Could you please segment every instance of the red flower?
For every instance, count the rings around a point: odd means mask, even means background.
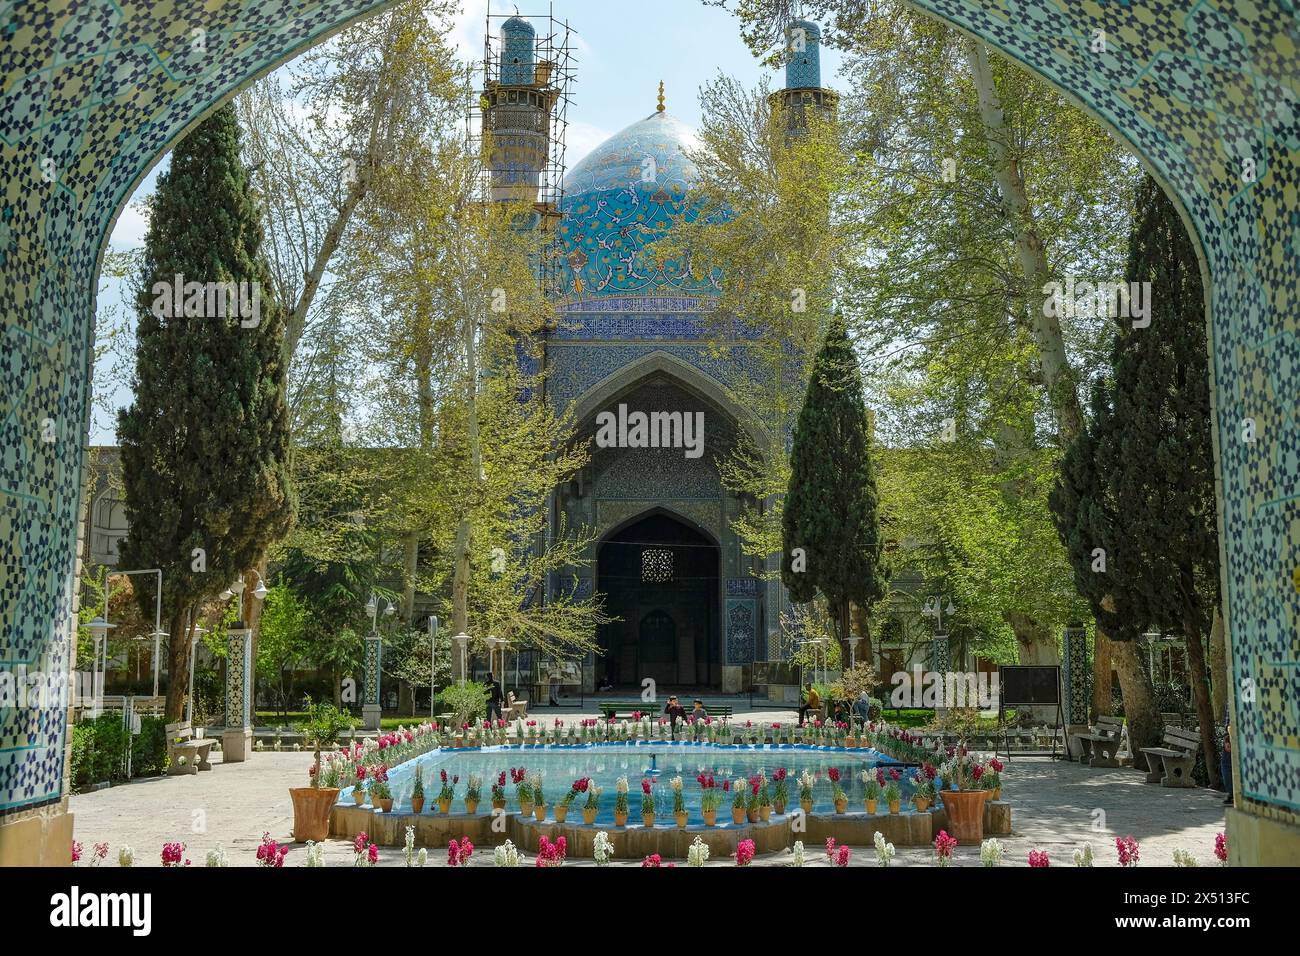
[[[641,781],[643,793],[648,794],[651,792],[651,781],[647,778]]]
[[[828,771],[828,776],[832,783],[839,783],[841,776],[839,769],[835,767],[831,767]]]

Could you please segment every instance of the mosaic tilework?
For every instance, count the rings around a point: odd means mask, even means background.
[[[167,0],[8,0],[0,9],[0,377],[0,664],[67,672],[73,609],[72,581],[83,462],[82,435],[88,409],[89,340],[98,252],[115,212],[147,168],[187,126],[253,74],[289,57],[339,25],[382,5],[374,0],[245,0],[203,5]],[[0,711],[0,813],[57,801],[63,789],[66,710],[56,707],[16,707]]]
[[[237,729],[252,726],[251,701],[246,692],[249,686],[252,669],[252,630],[228,632],[227,639],[226,691],[224,707],[224,724],[227,729]]]
[[[1089,723],[1091,671],[1088,658],[1086,629],[1066,627],[1063,638],[1062,675],[1064,689],[1063,710],[1066,725]]]
[[[730,598],[726,600],[725,618],[726,630],[726,663],[732,665],[750,664],[755,658],[757,621],[757,602],[753,599]]]
[[[1300,594],[1290,579],[1300,560],[1300,361],[1300,101],[1300,10],[1283,0],[1001,0],[914,0],[915,4],[981,37],[1053,82],[1119,130],[1181,200],[1202,246],[1209,271],[1216,434],[1222,489],[1221,517],[1226,563],[1223,571],[1234,688],[1250,680],[1259,692],[1253,705],[1234,695],[1241,792],[1258,801],[1300,811]],[[1245,419],[1255,420],[1256,442],[1240,440]],[[1092,52],[1097,29],[1105,32],[1105,50]]]
[[[1297,422],[1300,234],[1300,36],[1294,4],[1273,0],[916,0],[915,4],[978,35],[1057,84],[1119,129],[1181,200],[1202,243],[1211,275],[1212,345],[1223,504],[1226,599],[1236,687],[1249,678],[1259,688],[1256,703],[1235,702],[1244,795],[1276,806],[1300,809],[1300,596],[1290,579],[1300,560],[1300,426]],[[381,5],[370,0],[235,0],[201,7],[167,0],[0,1],[0,161],[4,193],[0,205],[0,614],[5,664],[26,662],[64,669],[82,463],[80,436],[87,409],[88,340],[98,250],[118,206],[148,166],[190,123],[249,77],[289,57],[334,27]],[[0,811],[58,799],[62,776],[63,715],[18,708],[0,714]],[[582,247],[588,236],[572,236],[586,295],[657,286],[645,276],[618,272],[628,248]],[[615,236],[630,245],[644,222],[625,212]],[[1256,421],[1257,440],[1248,444],[1237,438],[1247,417]],[[1094,54],[1090,41],[1104,29],[1107,49]],[[659,210],[675,200],[671,177],[665,187]],[[612,215],[608,205],[587,209],[589,218]],[[196,29],[205,30],[204,51],[193,42]],[[637,186],[620,201],[642,200]],[[659,289],[684,279],[669,273]],[[577,181],[570,195],[585,202]]]
[[[378,637],[372,637],[368,636],[365,643],[363,705],[372,706],[380,706],[382,645],[382,640]]]

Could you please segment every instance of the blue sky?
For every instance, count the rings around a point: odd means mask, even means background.
[[[765,72],[741,41],[737,24],[729,13],[694,0],[554,0],[554,16],[568,21],[575,34],[576,81],[570,108],[566,163],[571,167],[606,138],[654,111],[659,81],[664,80],[667,110],[694,128],[701,122],[700,88],[722,72],[755,85]],[[482,56],[485,14],[490,1],[493,13],[513,14],[517,5],[501,0],[466,0],[452,35],[463,57],[476,59]],[[152,191],[163,162],[148,176],[123,210],[109,241],[113,247],[123,249],[141,246],[147,225],[137,202]],[[112,419],[101,414],[90,425],[90,441],[94,444],[113,443]],[[822,50],[823,83],[833,87],[840,59],[834,51]],[[119,290],[109,288],[101,298],[101,306],[120,302]],[[545,11],[545,6],[520,3],[518,9],[524,15]],[[114,405],[123,406],[131,397],[123,387],[113,395]]]

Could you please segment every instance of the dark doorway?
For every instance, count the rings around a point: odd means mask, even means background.
[[[597,589],[605,595],[607,613],[619,619],[602,627],[596,674],[601,683],[638,687],[647,676],[657,683],[682,687],[708,687],[720,684],[718,627],[719,549],[710,538],[666,513],[654,513],[621,529],[601,543],[597,558]]]

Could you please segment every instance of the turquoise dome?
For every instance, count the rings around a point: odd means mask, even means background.
[[[569,302],[603,296],[716,295],[715,279],[692,280],[683,264],[669,261],[658,267],[638,255],[671,227],[674,218],[692,215],[687,193],[698,183],[698,171],[686,154],[699,146],[693,129],[666,113],[657,112],[629,126],[600,145],[573,168],[566,177],[559,232],[564,258],[560,295]]]

